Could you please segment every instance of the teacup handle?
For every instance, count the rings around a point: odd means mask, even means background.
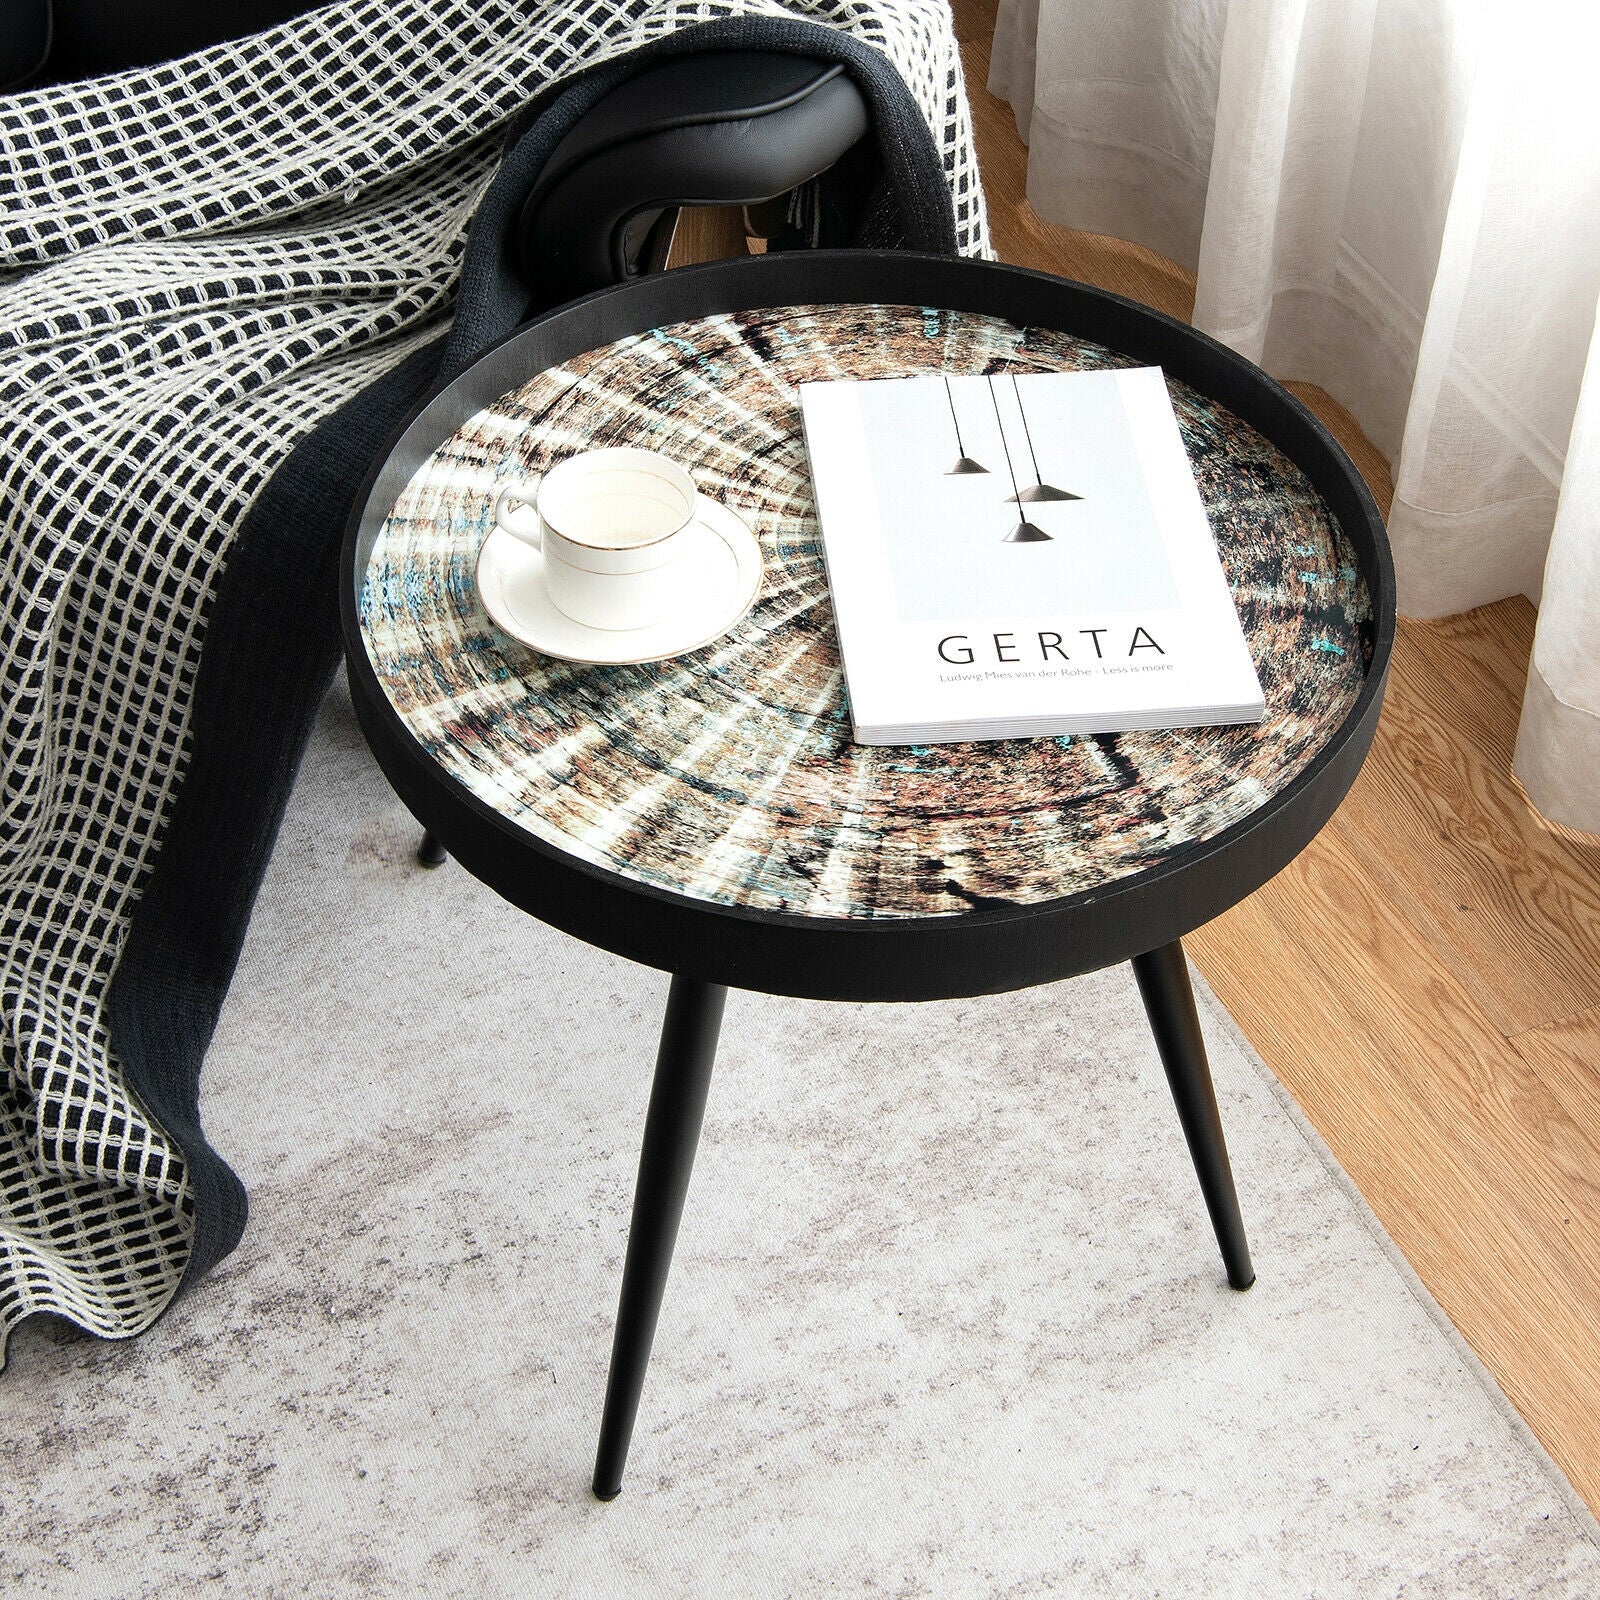
[[[536,511],[536,488],[530,485],[516,484],[501,490],[494,504],[493,517],[496,527],[536,548],[542,548],[541,531]],[[532,517],[517,524],[508,519],[519,510],[535,513]]]

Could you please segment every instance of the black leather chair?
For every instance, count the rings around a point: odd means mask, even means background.
[[[539,303],[548,305],[664,265],[676,215],[683,206],[744,206],[749,231],[773,248],[811,246],[845,238],[871,178],[868,144],[871,118],[862,96],[840,64],[791,55],[724,50],[649,66],[614,89],[583,115],[558,146],[524,201],[515,242],[523,278],[540,286]],[[118,0],[0,0],[0,92],[85,78],[155,63],[273,26],[311,9],[300,0]],[[832,170],[826,196],[813,180]]]

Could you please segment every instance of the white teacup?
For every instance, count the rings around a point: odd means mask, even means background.
[[[542,550],[546,588],[552,602],[573,621],[598,629],[618,631],[646,627],[662,620],[676,597],[673,568],[690,545],[686,535],[696,519],[699,493],[687,470],[657,452],[630,448],[604,448],[567,457],[546,472],[534,490],[525,484],[508,486],[495,500],[495,525]]]

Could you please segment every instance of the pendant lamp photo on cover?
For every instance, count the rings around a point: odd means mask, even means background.
[[[993,376],[988,375],[988,384],[1013,489],[1013,495],[1006,503],[1023,504],[1023,498],[1018,486],[1014,466],[999,407]],[[1053,537],[1024,516],[1004,537],[1003,542],[1014,544],[1044,542],[1050,541]]]
[[[949,376],[945,374],[943,380],[956,439],[958,458],[953,466],[946,470],[945,475],[987,475],[988,469],[966,454],[952,392]]]
[[[1028,421],[1015,372],[1010,374],[1018,411],[1022,421],[1036,482],[1013,496],[1013,500],[1019,504],[1078,501],[1083,497],[1043,481]]]

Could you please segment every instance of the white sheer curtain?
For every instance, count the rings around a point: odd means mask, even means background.
[[[1067,226],[1134,239],[1197,271],[1195,323],[1283,377],[1317,383],[1345,405],[1396,465],[1391,529],[1404,614],[1440,617],[1522,591],[1541,607],[1515,765],[1535,804],[1551,819],[1600,832],[1600,278],[1600,3],[1588,0],[1173,0],[1000,0],[989,88],[1011,101],[1030,152],[1028,196],[1039,215]]]

